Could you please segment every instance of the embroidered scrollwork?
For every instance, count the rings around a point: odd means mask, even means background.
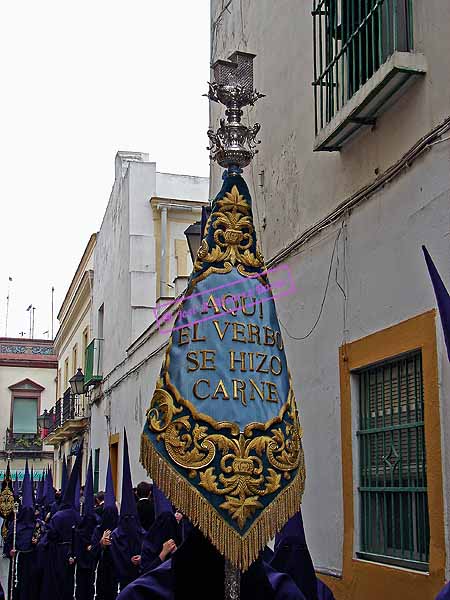
[[[183,409],[175,407],[174,399],[166,390],[162,389],[162,383],[160,381],[153,395],[150,407],[147,412],[147,421],[150,429],[157,433],[165,431],[172,421],[174,415],[180,413]]]
[[[208,226],[214,229],[213,239],[215,246],[209,247],[207,230],[198,252],[194,267],[195,271],[202,271],[207,263],[226,263],[232,266],[239,265],[241,274],[250,275],[245,271],[245,267],[262,268],[264,263],[260,250],[251,250],[254,243],[254,228],[252,220],[250,206],[244,196],[239,193],[237,186],[233,186],[231,192],[227,192],[224,198],[217,202],[216,209],[209,218]]]
[[[171,394],[158,386],[153,396],[147,419],[149,427],[164,444],[166,450],[171,459],[179,466],[187,470],[189,478],[199,477],[199,485],[212,494],[225,497],[225,501],[220,504],[220,508],[225,509],[241,529],[255,512],[264,508],[260,499],[279,490],[281,486],[281,478],[289,479],[291,471],[301,467],[303,459],[301,436],[294,396],[291,388],[288,397],[288,401],[281,411],[278,419],[273,419],[273,424],[268,427],[258,423],[253,424],[237,435],[226,435],[222,433],[212,432],[209,424],[203,425],[200,418],[195,416],[184,406],[177,407]],[[220,461],[209,467],[216,457],[217,452],[221,453]],[[260,434],[254,434],[258,429],[262,430]],[[175,417],[184,410],[185,414]]]
[[[180,466],[192,470],[200,469],[211,463],[214,459],[216,452],[216,448],[213,442],[206,435],[207,427],[202,426],[195,424],[191,435],[190,433],[191,427],[188,415],[175,420],[168,428],[164,436],[165,445],[167,452],[173,461]]]

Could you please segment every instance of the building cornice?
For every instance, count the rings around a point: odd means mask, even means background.
[[[82,257],[76,270],[70,285],[57,315],[59,322],[63,321],[66,315],[65,314],[69,309],[73,299],[76,295],[84,275],[83,271],[87,271],[87,267],[95,246],[97,233],[93,233],[90,238],[83,253]]]
[[[150,203],[152,207],[157,210],[162,207],[164,207],[170,210],[186,212],[188,210],[195,212],[199,212],[203,206],[209,205],[208,201],[192,200],[186,200],[166,198],[157,196],[150,197]]]
[[[80,282],[69,306],[55,338],[55,350],[58,356],[60,355],[66,342],[73,336],[73,332],[77,329],[79,322],[85,315],[90,306],[91,300],[91,288],[93,276],[93,271],[88,269],[84,274]]]

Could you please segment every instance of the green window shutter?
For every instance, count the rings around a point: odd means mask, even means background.
[[[37,398],[26,398],[14,397],[13,414],[13,433],[30,433],[37,434],[37,405],[38,401]]]
[[[363,369],[357,373],[359,380],[359,428],[357,435],[359,442],[359,477],[360,529],[359,556],[380,562],[397,564],[425,571],[429,561],[429,531],[424,423],[422,367],[421,352],[414,352],[395,360]]]

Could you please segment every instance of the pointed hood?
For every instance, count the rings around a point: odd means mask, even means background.
[[[450,297],[446,288],[432,259],[425,246],[422,246],[422,248],[434,290],[438,306],[446,345],[448,358],[450,362]]]
[[[73,506],[78,513],[80,511],[80,507],[81,487],[81,480],[80,475],[79,473],[76,483]]]
[[[7,465],[3,481],[2,480],[1,489],[2,491],[7,488],[9,488],[12,492],[13,485],[10,468],[10,460],[8,459]]]
[[[129,516],[133,516],[138,517],[135,495],[134,495],[131,476],[127,436],[124,428],[124,439],[123,462],[122,489],[120,512],[120,517]]]
[[[292,518],[288,520],[282,529],[276,536],[274,554],[269,566],[280,572],[288,574],[293,580],[299,589],[308,600],[317,600],[317,579],[312,561],[306,541],[301,511],[300,509]]]
[[[36,500],[37,504],[41,505],[44,497],[45,477],[45,472],[43,472],[37,486],[37,495]]]
[[[17,471],[16,470],[15,478],[13,484],[13,492],[15,497],[18,497],[19,495],[19,484]]]
[[[32,493],[33,505],[37,504],[36,503],[36,483],[34,477],[34,470],[32,465],[30,474],[31,484]]]
[[[68,472],[66,458],[64,454],[63,459],[62,465],[61,484],[61,495],[64,496],[68,481]]]
[[[76,459],[72,469],[65,493],[62,500],[61,508],[66,508],[73,507],[75,503],[75,498],[77,485],[79,485],[79,479],[82,461],[82,452],[81,447],[76,457]]]
[[[26,460],[25,471],[22,487],[22,508],[34,508],[32,489],[32,485],[29,472],[28,465],[28,460]]]
[[[116,507],[116,501],[114,489],[114,484],[112,474],[112,470],[111,465],[110,458],[108,458],[108,462],[106,480],[105,490],[104,507]]]
[[[48,469],[45,469],[44,474],[43,486],[42,493],[41,503],[44,503],[44,505],[46,500],[48,489]]]
[[[26,461],[24,478],[22,488],[22,504],[17,516],[16,531],[16,548],[21,551],[29,551],[32,547],[32,540],[35,523],[35,519],[33,502],[30,476],[28,466],[28,461]]]
[[[92,456],[90,456],[89,463],[87,471],[84,492],[84,497],[83,512],[84,516],[94,514],[95,505],[94,504],[93,478]]]
[[[118,581],[123,585],[136,577],[138,573],[136,569],[131,562],[131,558],[135,555],[140,553],[142,546],[142,538],[144,531],[141,527],[139,521],[135,497],[133,492],[126,432],[124,429],[123,471],[122,478],[122,495],[119,522],[117,527],[112,534],[110,551]]]
[[[47,488],[44,502],[46,506],[51,506],[55,501],[55,493],[53,483],[53,478],[51,468],[49,468],[48,474],[46,480],[47,484]]]
[[[276,535],[275,540],[275,552],[280,544],[284,543],[288,540],[295,539],[296,543],[301,544],[306,544],[306,541],[302,516],[301,510],[292,517],[292,518],[288,520],[280,532]]]
[[[170,512],[172,515],[173,511],[172,506],[170,502],[164,494],[157,485],[153,482],[153,488],[152,492],[154,505],[155,517],[156,518],[165,512]]]

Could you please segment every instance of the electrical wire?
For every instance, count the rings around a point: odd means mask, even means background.
[[[319,322],[322,315],[329,287],[334,259],[338,242],[343,229],[344,223],[340,229],[335,239],[331,256],[327,279],[322,300],[319,312],[317,317],[313,325],[307,334],[299,337],[292,335],[282,321],[278,319],[281,326],[289,338],[297,341],[301,341],[307,339],[313,333]]]

